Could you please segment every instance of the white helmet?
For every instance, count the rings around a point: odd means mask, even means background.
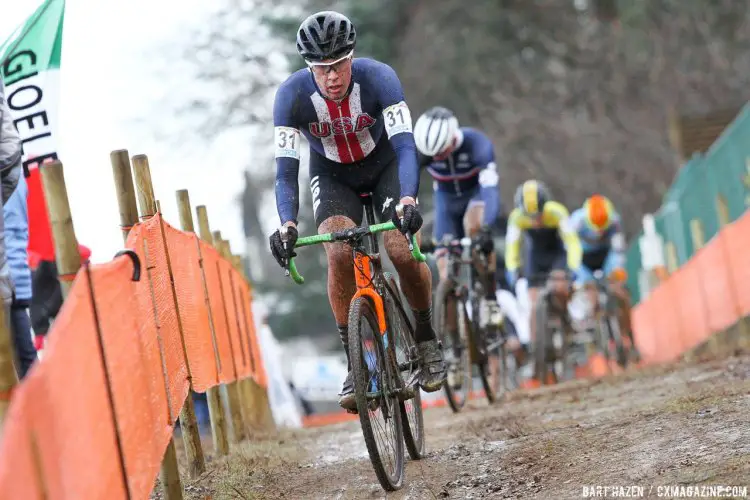
[[[459,126],[457,119],[450,110],[442,107],[436,106],[423,113],[416,123],[413,133],[418,150],[423,154],[427,156],[434,156],[440,153],[450,146],[457,133]]]

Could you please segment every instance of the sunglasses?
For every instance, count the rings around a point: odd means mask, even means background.
[[[353,57],[353,52],[351,52],[346,55],[332,62],[316,62],[306,61],[309,68],[315,73],[319,75],[323,75],[333,71],[338,74]]]

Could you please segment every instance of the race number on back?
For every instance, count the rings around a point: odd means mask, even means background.
[[[407,105],[404,101],[400,102],[390,106],[383,111],[383,115],[385,123],[385,128],[389,139],[395,135],[404,132],[412,132],[412,121],[409,109]]]
[[[287,157],[299,160],[300,158],[300,141],[301,137],[298,129],[290,127],[277,126],[275,129],[275,158]]]

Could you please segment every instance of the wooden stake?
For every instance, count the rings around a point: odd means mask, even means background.
[[[242,391],[239,378],[236,380],[226,385],[228,400],[230,408],[234,442],[239,442],[246,436],[245,427],[247,420],[243,402]],[[222,257],[227,258],[225,247],[221,235],[221,230],[213,231],[213,245],[219,252]],[[233,356],[237,359],[238,353],[236,353],[230,339],[231,351]],[[232,298],[224,296],[225,308],[226,315],[226,303]]]
[[[44,164],[40,169],[47,207],[48,215],[52,229],[58,273],[58,278],[61,284],[63,298],[67,297],[75,276],[81,265],[80,256],[73,226],[72,217],[67,194],[62,163],[56,160],[48,164]]]
[[[10,402],[12,392],[19,382],[14,360],[15,358],[13,344],[11,339],[11,335],[8,312],[5,307],[0,306],[0,439],[2,435],[2,429]]]
[[[162,462],[162,466],[160,470],[159,476],[165,499],[170,500],[183,498],[183,491],[178,469],[178,464],[174,437],[169,442]]]
[[[150,217],[157,213],[157,209],[148,159],[146,155],[141,154],[133,156],[132,160],[135,177],[135,183],[140,209],[141,217],[146,218]]]
[[[205,471],[205,460],[200,437],[200,433],[194,407],[192,380],[184,337],[184,333],[182,325],[174,282],[172,278],[173,299],[178,316],[178,326],[183,343],[184,358],[188,371],[189,392],[180,414],[180,422],[190,478],[196,478]],[[185,210],[190,217],[190,205],[187,191],[178,191],[177,196],[178,209],[182,223]],[[167,255],[167,261],[171,278],[171,256]],[[160,208],[157,202],[157,211]],[[192,228],[192,219],[189,224]]]
[[[113,172],[120,215],[120,223],[124,242],[126,242],[130,230],[138,221],[138,213],[135,192],[128,151],[123,149],[110,152],[110,156]]]
[[[220,396],[220,388],[218,386],[207,389],[206,395],[215,453],[219,456],[223,456],[229,453],[229,449],[226,419]],[[191,211],[188,190],[181,190],[177,192],[178,206],[181,226],[184,231],[194,233],[194,225]],[[207,304],[209,319],[209,324],[211,329],[214,353],[217,358],[217,368],[219,363],[215,338],[213,318],[211,311]],[[201,271],[204,288],[204,292],[207,296],[207,287],[205,279],[205,272],[201,265]],[[208,224],[207,216],[205,223]],[[203,212],[205,215],[205,206]]]
[[[196,207],[196,215],[198,219],[199,233],[200,238],[204,241],[213,246],[213,237],[212,233],[210,229],[209,221],[207,213],[207,209],[205,205],[200,205]]]
[[[137,155],[132,158],[136,190],[140,207],[140,217],[145,220],[156,214],[156,207],[148,160],[145,155]],[[163,456],[160,475],[165,500],[182,500],[183,494],[176,453],[176,449],[173,435]],[[148,263],[144,263],[148,272],[149,267]],[[185,401],[192,401],[189,396]],[[195,417],[193,408],[193,422]]]

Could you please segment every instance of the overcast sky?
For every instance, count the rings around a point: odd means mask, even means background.
[[[78,242],[92,247],[94,262],[108,261],[122,246],[117,207],[109,156],[110,150],[126,148],[131,155],[144,153],[149,156],[156,194],[166,219],[177,227],[179,222],[175,200],[175,190],[189,189],[192,205],[207,204],[212,229],[220,229],[236,254],[245,252],[240,208],[235,202],[243,187],[242,169],[250,160],[249,138],[241,132],[224,137],[210,148],[200,144],[188,144],[172,150],[162,141],[155,140],[139,120],[163,118],[172,110],[159,107],[159,103],[165,95],[175,96],[190,83],[178,69],[165,79],[161,48],[185,37],[186,30],[200,24],[218,3],[205,0],[130,0],[123,2],[92,0],[67,0],[62,48],[59,132],[59,152],[64,168]],[[41,4],[41,0],[5,0],[0,10],[0,43]]]

